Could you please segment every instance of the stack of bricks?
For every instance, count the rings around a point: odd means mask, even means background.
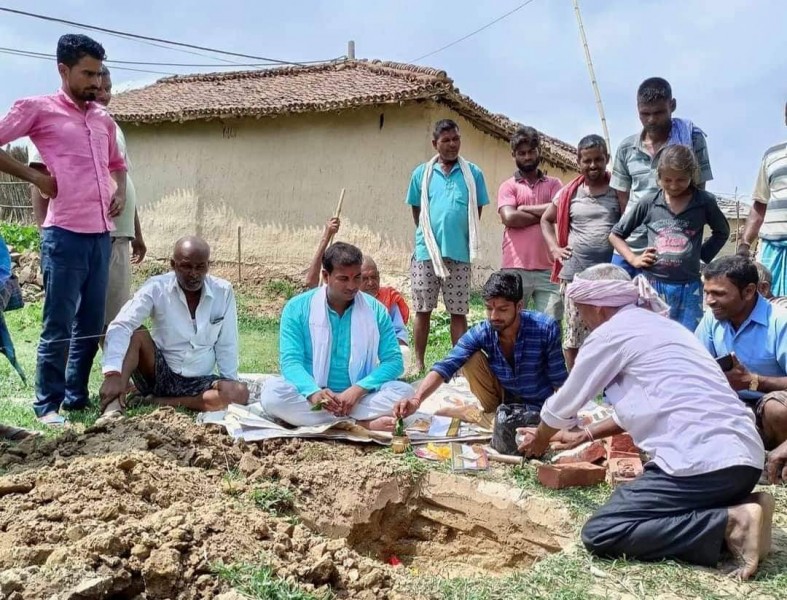
[[[554,458],[553,463],[538,466],[538,478],[541,484],[552,489],[560,489],[568,487],[589,486],[598,484],[606,480],[613,486],[630,482],[644,471],[639,451],[629,434],[620,434],[613,437],[584,444],[574,449],[560,453]]]

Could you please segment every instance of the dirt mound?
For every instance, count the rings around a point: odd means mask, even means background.
[[[0,448],[0,466],[8,471],[0,479],[0,597],[18,600],[37,598],[79,599],[212,598],[227,590],[227,584],[214,576],[217,564],[266,563],[278,575],[308,590],[331,588],[338,598],[402,598],[394,591],[401,572],[385,564],[392,554],[420,569],[447,572],[464,562],[493,573],[523,566],[563,545],[565,528],[550,523],[568,523],[568,516],[551,514],[549,508],[510,496],[509,490],[447,475],[432,475],[417,482],[391,456],[374,449],[342,444],[293,440],[268,442],[258,445],[236,444],[218,428],[196,426],[188,416],[167,409],[80,434],[68,433],[55,440]],[[294,513],[268,499],[271,489],[292,499]]]

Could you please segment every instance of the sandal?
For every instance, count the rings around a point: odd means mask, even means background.
[[[40,417],[38,417],[38,421],[43,424],[54,427],[63,427],[69,424],[68,419],[64,416],[58,413],[53,411],[46,414]]]

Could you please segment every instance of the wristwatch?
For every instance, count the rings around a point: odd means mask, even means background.
[[[752,391],[758,391],[760,381],[759,380],[759,376],[756,374],[751,374],[751,378],[749,386],[748,390]]]

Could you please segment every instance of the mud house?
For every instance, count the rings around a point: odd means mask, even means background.
[[[383,270],[405,273],[412,250],[414,225],[404,198],[412,168],[432,156],[431,127],[440,117],[457,120],[463,135],[463,154],[484,169],[491,196],[514,169],[507,140],[518,124],[501,115],[493,114],[461,93],[444,71],[405,64],[359,60],[345,60],[311,66],[165,78],[147,87],[116,95],[111,110],[126,132],[149,247],[154,255],[165,256],[173,239],[180,234],[197,231],[212,241],[219,259],[236,260],[238,226],[242,226],[242,260],[294,272],[306,266],[326,219],[334,212],[341,188],[346,188],[339,239],[355,243],[374,253]],[[576,174],[574,147],[545,135],[543,169],[565,181]],[[479,275],[498,266],[502,228],[493,207],[484,216]]]

